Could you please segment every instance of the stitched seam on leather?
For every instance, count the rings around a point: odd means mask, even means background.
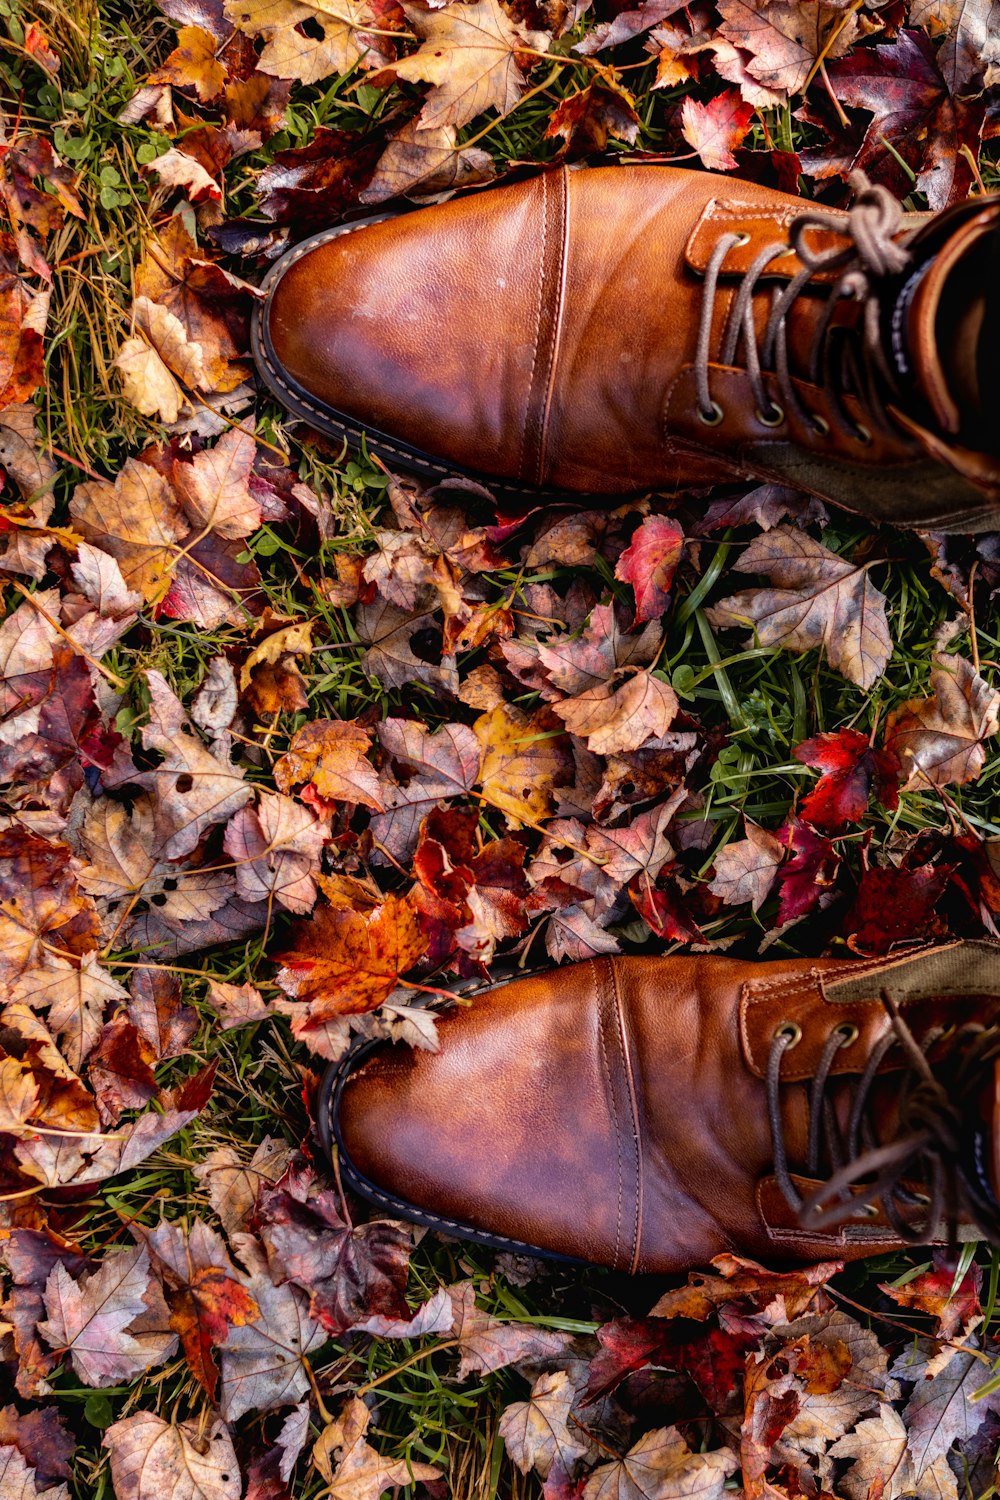
[[[360,441],[367,430],[363,425],[354,425],[357,419],[343,420],[329,414],[336,409],[325,407],[296,390],[284,377],[260,337],[254,359],[266,368],[272,385],[286,394],[286,403],[294,415],[310,414],[304,420],[315,418],[320,431],[337,428],[337,435]],[[306,254],[339,237],[352,233],[393,216],[386,215],[347,226],[342,226],[310,238],[281,257],[265,279],[266,296],[264,301],[255,305],[254,314],[261,326],[272,295],[285,272]],[[416,456],[423,467],[445,476],[455,473],[458,466],[441,464],[422,452],[415,454],[397,446],[387,435],[377,434],[375,447],[401,460],[405,468]],[[507,493],[535,497],[537,490],[500,478],[495,483]]]
[[[535,335],[522,426],[522,439],[519,469],[521,476],[526,478],[528,467],[528,449],[535,375],[541,338],[548,231],[549,174],[542,174],[542,228],[535,323]]]
[[[619,1269],[619,1251],[621,1234],[623,1183],[621,1132],[612,1074],[605,1040],[605,1011],[606,991],[595,960],[590,960],[597,1005],[598,1033],[602,1060],[607,1086],[607,1095],[611,1110],[617,1167],[616,1221],[613,1265],[615,1269]]]
[[[569,215],[569,171],[563,166],[560,175],[562,225],[555,319],[548,366],[544,404],[542,413],[535,481],[538,485],[542,485],[547,448],[549,427],[564,316],[566,287],[568,268]]]
[[[755,1199],[760,1220],[769,1238],[777,1240],[817,1241],[835,1246],[843,1246],[847,1243],[863,1243],[866,1247],[872,1245],[884,1245],[891,1249],[897,1247],[901,1241],[887,1229],[880,1234],[874,1232],[870,1238],[859,1236],[853,1241],[842,1232],[835,1233],[791,1227],[785,1228],[773,1225],[766,1215],[764,1207],[764,1190],[766,1183],[776,1180],[769,1177],[758,1181],[755,1188]]]
[[[615,1014],[624,1075],[627,1085],[635,1155],[635,1205],[631,1252],[629,1274],[635,1274],[639,1261],[643,1195],[643,1158],[637,1097],[632,1060],[623,1010],[622,998],[615,961],[610,958],[611,981],[615,1005]]]

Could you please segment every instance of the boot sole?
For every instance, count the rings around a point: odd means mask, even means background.
[[[381,1040],[363,1042],[350,1048],[341,1060],[329,1065],[322,1080],[317,1101],[316,1122],[321,1145],[328,1159],[332,1160],[335,1148],[341,1181],[359,1196],[388,1211],[391,1215],[443,1233],[447,1236],[473,1242],[492,1249],[570,1265],[585,1266],[590,1262],[544,1249],[528,1243],[484,1231],[461,1221],[449,1219],[420,1208],[407,1200],[385,1192],[356,1168],[346,1150],[340,1128],[339,1114],[343,1090],[349,1077],[375,1049],[385,1045]]]
[[[374,428],[361,425],[352,417],[320,402],[285,372],[271,342],[268,315],[273,294],[285,272],[312,250],[357,230],[420,210],[404,209],[371,215],[309,237],[278,258],[260,286],[266,297],[255,301],[251,321],[251,349],[259,379],[283,407],[321,433],[355,449],[364,448],[391,467],[395,464],[433,484],[454,476],[470,478],[487,487],[494,496],[518,511],[553,496],[564,503],[621,504],[630,497],[623,494],[612,495],[540,488],[495,478],[484,472],[454,464],[443,464],[430,455]]]

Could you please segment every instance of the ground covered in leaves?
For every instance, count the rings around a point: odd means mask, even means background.
[[[369,1500],[400,1486],[429,1497],[545,1494],[550,1500],[839,1494],[853,1500],[991,1495],[1000,1425],[994,1329],[1000,1261],[972,1247],[956,1267],[919,1255],[782,1276],[727,1258],[677,1288],[512,1259],[377,1221],[343,1198],[316,1155],[307,1112],[321,1069],[359,1033],[435,1047],[435,1011],[455,983],[616,951],[873,955],[927,934],[996,935],[1000,914],[998,536],[959,541],[872,528],[785,489],[649,497],[614,511],[499,515],[489,493],[461,480],[428,490],[318,441],[254,391],[247,321],[265,267],[296,237],[402,193],[431,196],[540,163],[636,150],[843,204],[852,165],[920,207],[941,208],[992,183],[999,48],[989,0],[592,0],[172,0],[98,7],[0,0],[0,590],[0,984],[1,1495],[7,1500],[275,1500],[323,1495]]]

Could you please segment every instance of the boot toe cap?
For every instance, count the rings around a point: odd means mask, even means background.
[[[441,1049],[436,1055],[399,1046],[379,1047],[347,1074],[335,1103],[335,1130],[347,1181],[383,1208],[454,1234],[468,1232],[512,1248],[531,1248],[559,1256],[627,1267],[632,1246],[622,1222],[621,1145],[609,1110],[600,1039],[588,997],[566,995],[567,1004],[554,1003],[546,987],[524,979],[506,989],[521,993],[485,997],[469,1010],[446,1016],[439,1026]]]

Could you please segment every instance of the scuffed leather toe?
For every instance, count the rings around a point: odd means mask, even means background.
[[[608,981],[603,965],[581,965],[555,995],[549,977],[523,979],[480,997],[469,1010],[456,1011],[442,1018],[438,1055],[398,1046],[379,1048],[349,1074],[341,1090],[336,1130],[348,1179],[384,1210],[414,1216],[452,1234],[471,1228],[489,1239],[629,1269],[634,1243],[635,1197],[629,1185],[636,1168],[624,1147],[616,1116],[628,1103],[619,1096],[620,1081],[607,1057]]]

